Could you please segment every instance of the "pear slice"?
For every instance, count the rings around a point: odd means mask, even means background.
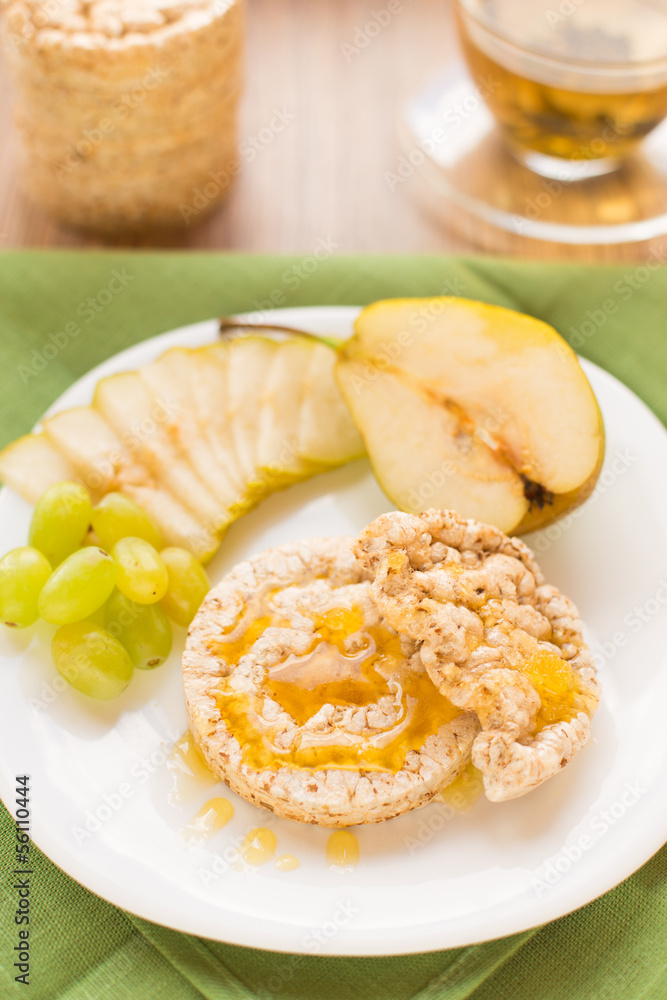
[[[247,479],[249,494],[255,503],[269,492],[269,487],[260,469],[259,454],[260,416],[268,390],[270,374],[279,345],[277,341],[265,337],[244,336],[216,346],[218,350],[228,349],[228,408],[227,415],[230,429],[233,435],[237,454]]]
[[[177,546],[189,550],[202,563],[208,562],[219,548],[220,536],[210,532],[174,497],[166,489],[130,483],[125,483],[119,488],[121,492],[144,510],[154,521],[168,546]]]
[[[237,494],[244,491],[246,481],[243,474],[230,430],[227,414],[229,390],[228,385],[228,351],[218,349],[220,345],[215,344],[188,351],[188,367],[187,371],[199,425],[206,437],[219,463],[224,470]]]
[[[506,532],[523,532],[545,526],[583,502],[594,489],[604,456],[604,428],[597,401],[573,351],[554,329],[542,322],[507,309],[456,298],[387,300],[366,308],[357,319],[354,336],[341,348],[336,374],[347,403],[358,424],[381,485],[397,506],[413,511],[435,507],[455,509],[463,515],[494,524]],[[385,430],[391,425],[394,438]]]
[[[65,481],[77,481],[78,477],[73,466],[54,446],[43,433],[27,435],[16,440],[0,452],[0,480],[29,502],[35,504],[46,490],[57,483]]]
[[[361,457],[364,453],[364,443],[344,401],[334,375],[336,352],[326,345],[313,343],[310,350],[311,358],[305,380],[304,394],[296,445],[296,452],[301,459],[312,464],[337,466]]]
[[[248,452],[238,453],[234,430],[229,418],[229,344],[221,343],[193,350],[190,354],[190,374],[199,423],[218,461],[227,473],[234,486],[237,499],[229,508],[233,516],[240,517],[257,504],[265,494],[265,484],[258,481],[253,455]]]
[[[168,545],[175,545],[187,548],[202,561],[209,559],[218,548],[219,539],[200,524],[189,510],[174,497],[141,465],[137,463],[99,412],[91,407],[78,407],[58,413],[44,421],[45,434],[71,465],[78,479],[94,493],[102,495],[112,490],[117,490],[136,502],[152,517]]]
[[[100,380],[94,395],[94,406],[107,420],[130,453],[190,511],[207,533],[222,535],[230,521],[229,512],[219,503],[196,473],[189,460],[168,430],[178,404],[167,396],[154,401],[137,372],[126,372]]]
[[[273,363],[269,373],[259,425],[258,466],[260,472],[272,489],[280,489],[309,476],[319,469],[321,465],[305,461],[298,454],[297,450],[305,385],[312,358],[315,343],[302,338],[295,338],[278,343]]]
[[[219,463],[217,453],[212,447],[205,431],[205,426],[200,420],[195,399],[198,390],[192,385],[190,376],[192,352],[184,348],[174,348],[161,355],[157,360],[141,369],[140,374],[156,403],[161,399],[169,399],[172,410],[168,426],[171,439],[183,454],[187,454],[192,467],[221,505],[228,511],[242,502],[244,496],[239,494],[226,468]],[[219,392],[219,400],[225,396]]]
[[[74,467],[83,484],[91,491],[102,495],[113,490],[118,490],[124,481],[145,483],[148,475],[144,467],[138,464],[100,413],[90,407],[84,406],[62,411],[44,420],[43,425],[46,436],[58,450]]]

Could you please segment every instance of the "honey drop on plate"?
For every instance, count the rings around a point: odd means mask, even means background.
[[[245,839],[242,850],[242,856],[246,863],[255,866],[260,866],[265,864],[274,858],[277,844],[277,839],[275,834],[270,830],[266,828],[256,828],[249,832]]]
[[[285,854],[277,858],[274,863],[275,867],[280,871],[290,871],[299,867],[301,862],[294,856],[289,854]]]
[[[167,759],[167,769],[172,777],[172,788],[168,799],[173,803],[178,803],[194,797],[203,789],[213,786],[219,782],[219,778],[208,768],[195,743],[192,733],[188,730],[176,741]]]
[[[219,831],[232,818],[234,811],[232,804],[226,798],[218,797],[207,801],[185,827],[181,831],[181,835],[188,840],[207,840]]]
[[[346,830],[338,830],[331,834],[327,843],[326,854],[327,864],[331,867],[343,869],[355,868],[359,861],[359,844],[355,835]]]
[[[441,791],[437,797],[459,813],[467,813],[484,792],[482,773],[469,762],[462,772],[446,788]]]

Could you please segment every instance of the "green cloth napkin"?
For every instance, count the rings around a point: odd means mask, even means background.
[[[187,323],[237,311],[306,304],[363,304],[382,297],[454,294],[517,308],[553,323],[581,353],[617,375],[667,422],[667,273],[650,258],[637,266],[610,268],[542,264],[481,258],[331,256],[324,239],[315,254],[297,258],[186,253],[105,253],[6,252],[0,258],[0,445],[29,430],[45,408],[71,383],[98,362],[137,341]],[[282,955],[199,939],[156,926],[113,907],[74,882],[34,849],[31,985],[28,992],[12,978],[15,894],[11,884],[14,827],[4,808],[0,820],[2,935],[0,942],[0,998],[28,995],[34,1000],[200,1000],[349,1000],[654,1000],[667,998],[667,848],[620,886],[579,911],[542,928],[486,944],[408,957],[353,959]]]

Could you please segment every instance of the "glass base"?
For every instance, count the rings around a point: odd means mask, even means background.
[[[560,159],[509,146],[463,66],[436,80],[413,98],[404,109],[400,127],[404,153],[394,183],[419,175],[429,188],[428,211],[435,212],[473,242],[487,249],[517,250],[517,241],[539,241],[570,246],[620,246],[648,242],[667,235],[667,121],[652,133],[633,155],[624,160],[574,161]],[[385,178],[391,187],[393,174],[389,171]]]
[[[520,163],[534,173],[544,177],[570,183],[597,177],[614,172],[622,166],[622,161],[617,158],[606,157],[587,160],[567,160],[541,153],[513,143],[505,137],[505,141],[508,149]]]

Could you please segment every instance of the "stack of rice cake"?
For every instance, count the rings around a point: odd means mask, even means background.
[[[17,92],[16,121],[21,135],[24,159],[20,173],[27,193],[61,220],[75,226],[107,233],[157,226],[172,226],[197,221],[222,198],[236,170],[236,117],[242,82],[243,30],[243,0],[0,0],[3,17],[3,36]]]

